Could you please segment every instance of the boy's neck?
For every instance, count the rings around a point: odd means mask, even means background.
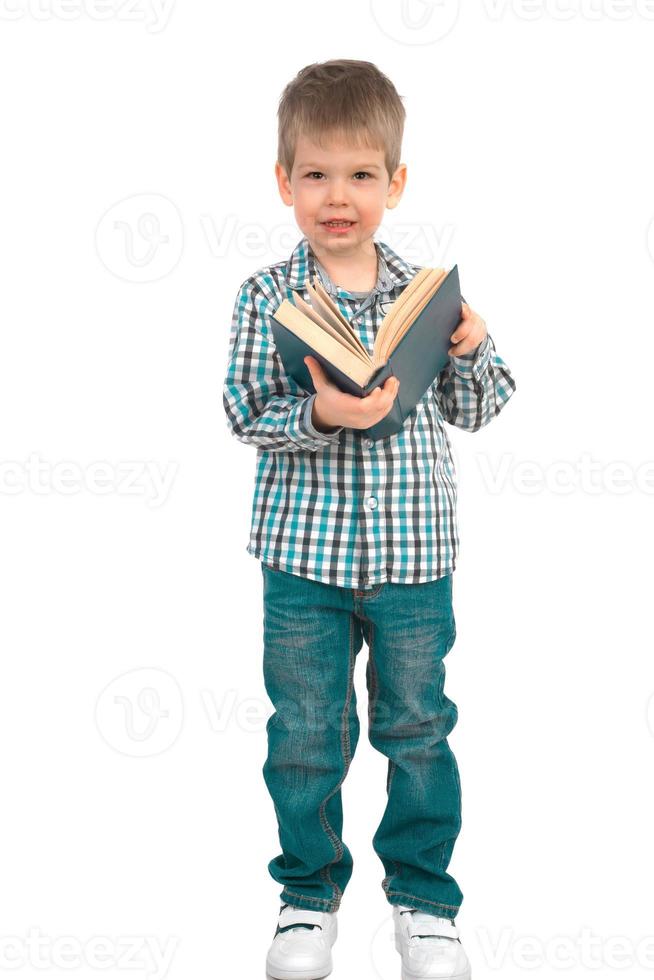
[[[371,239],[366,250],[359,250],[355,253],[342,256],[338,255],[328,254],[310,242],[313,253],[329,276],[333,284],[339,288],[349,291],[360,292],[369,292],[375,287],[378,277],[378,254],[374,243]]]

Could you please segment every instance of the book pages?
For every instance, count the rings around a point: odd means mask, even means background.
[[[343,317],[338,315],[340,312],[326,292],[327,300],[323,301],[317,291],[310,283],[305,283],[306,287],[309,293],[312,306],[323,318],[329,322],[340,335],[347,339],[348,344],[354,343],[367,360],[369,354],[353,330],[350,324]]]
[[[314,350],[318,352],[342,372],[363,387],[373,374],[372,362],[368,354],[367,361],[357,351],[347,348],[340,337],[329,329],[324,329],[288,300],[284,299],[274,316],[285,327]]]
[[[378,366],[384,363],[387,359],[390,346],[394,331],[398,329],[398,324],[405,319],[406,311],[413,295],[421,288],[423,282],[433,274],[434,270],[426,268],[419,271],[395,302],[382,321],[376,337],[373,352],[373,364]]]
[[[294,300],[296,307],[302,312],[314,323],[358,357],[366,363],[370,363],[370,356],[364,349],[363,353],[353,338],[351,327],[347,331],[340,327],[336,328],[328,321],[299,295],[294,295]]]
[[[427,278],[411,296],[405,307],[402,322],[394,332],[387,347],[382,350],[384,358],[388,357],[401,341],[405,334],[437,291],[447,274],[444,269],[432,270],[434,275]]]

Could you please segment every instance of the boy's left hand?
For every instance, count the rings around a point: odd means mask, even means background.
[[[462,301],[462,318],[451,338],[454,346],[448,349],[448,355],[460,356],[474,350],[484,339],[487,333],[486,322],[470,308],[468,304]]]

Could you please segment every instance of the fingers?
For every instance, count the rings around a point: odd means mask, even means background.
[[[460,356],[467,353],[475,348],[476,344],[472,342],[468,339],[468,334],[464,337],[461,337],[456,344],[448,349],[448,355],[455,356]]]
[[[350,422],[344,423],[364,428],[380,420],[390,411],[400,386],[399,380],[394,376],[388,377],[382,385],[376,386],[370,394],[361,398],[342,391],[335,385],[331,381],[318,361],[312,355],[308,355],[303,359],[311,375],[316,391],[325,387],[332,387],[335,391],[328,396],[334,401],[332,407],[337,409]]]
[[[452,347],[448,351],[448,355],[465,353],[469,350],[474,348],[475,344],[465,345],[466,339],[470,339],[476,334],[478,326],[483,322],[470,308],[467,303],[462,303],[462,318],[454,332],[450,337],[451,342],[459,348]]]
[[[467,337],[475,328],[475,320],[476,314],[473,314],[472,311],[468,311],[468,313],[459,323],[453,334],[450,336],[451,342],[459,342]]]
[[[303,359],[308,368],[311,375],[314,386],[316,389],[320,386],[327,384],[328,380],[322,367],[318,361],[312,356],[309,355]]]
[[[464,343],[472,331],[469,327],[463,327],[459,326],[451,336],[450,338],[454,346],[448,349],[448,354],[458,354],[464,352]]]
[[[454,346],[448,349],[448,355],[459,356],[466,354],[473,350],[481,343],[487,331],[485,321],[469,307],[467,303],[462,302],[462,318],[450,339]]]
[[[375,414],[382,412],[381,418],[388,413],[394,401],[400,386],[400,382],[394,375],[386,379],[382,386],[377,386],[371,393],[360,400],[360,411],[364,414],[372,409]]]
[[[385,381],[381,387],[377,386],[371,394],[375,395],[379,393],[383,396],[388,394],[393,401],[398,391],[400,383],[396,376],[390,376]]]
[[[462,300],[462,315],[454,334],[449,338],[454,342],[461,341],[473,329],[475,316],[477,316],[466,302]]]
[[[448,349],[448,355],[461,356],[470,352],[478,348],[485,338],[486,332],[481,335],[475,330],[471,330],[465,336],[461,336],[458,342],[452,347]],[[459,331],[457,331],[457,336],[459,335]]]

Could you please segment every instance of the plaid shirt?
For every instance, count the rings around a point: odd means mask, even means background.
[[[395,435],[374,441],[359,430],[343,426],[331,434],[318,431],[310,421],[315,393],[310,394],[286,374],[272,337],[270,316],[295,289],[308,301],[305,281],[317,275],[370,352],[383,315],[421,267],[407,263],[383,242],[374,241],[378,256],[378,280],[372,292],[363,300],[343,289],[335,287],[316,258],[306,237],[300,240],[288,260],[265,266],[242,283],[234,306],[223,400],[229,428],[238,440],[258,447],[248,552],[274,568],[341,587],[362,588],[386,581],[411,584],[433,580],[454,571],[459,547],[456,511],[456,474],[444,420],[462,429],[475,432],[498,414],[517,386],[508,368],[497,352],[489,334],[473,352],[451,359]]]

